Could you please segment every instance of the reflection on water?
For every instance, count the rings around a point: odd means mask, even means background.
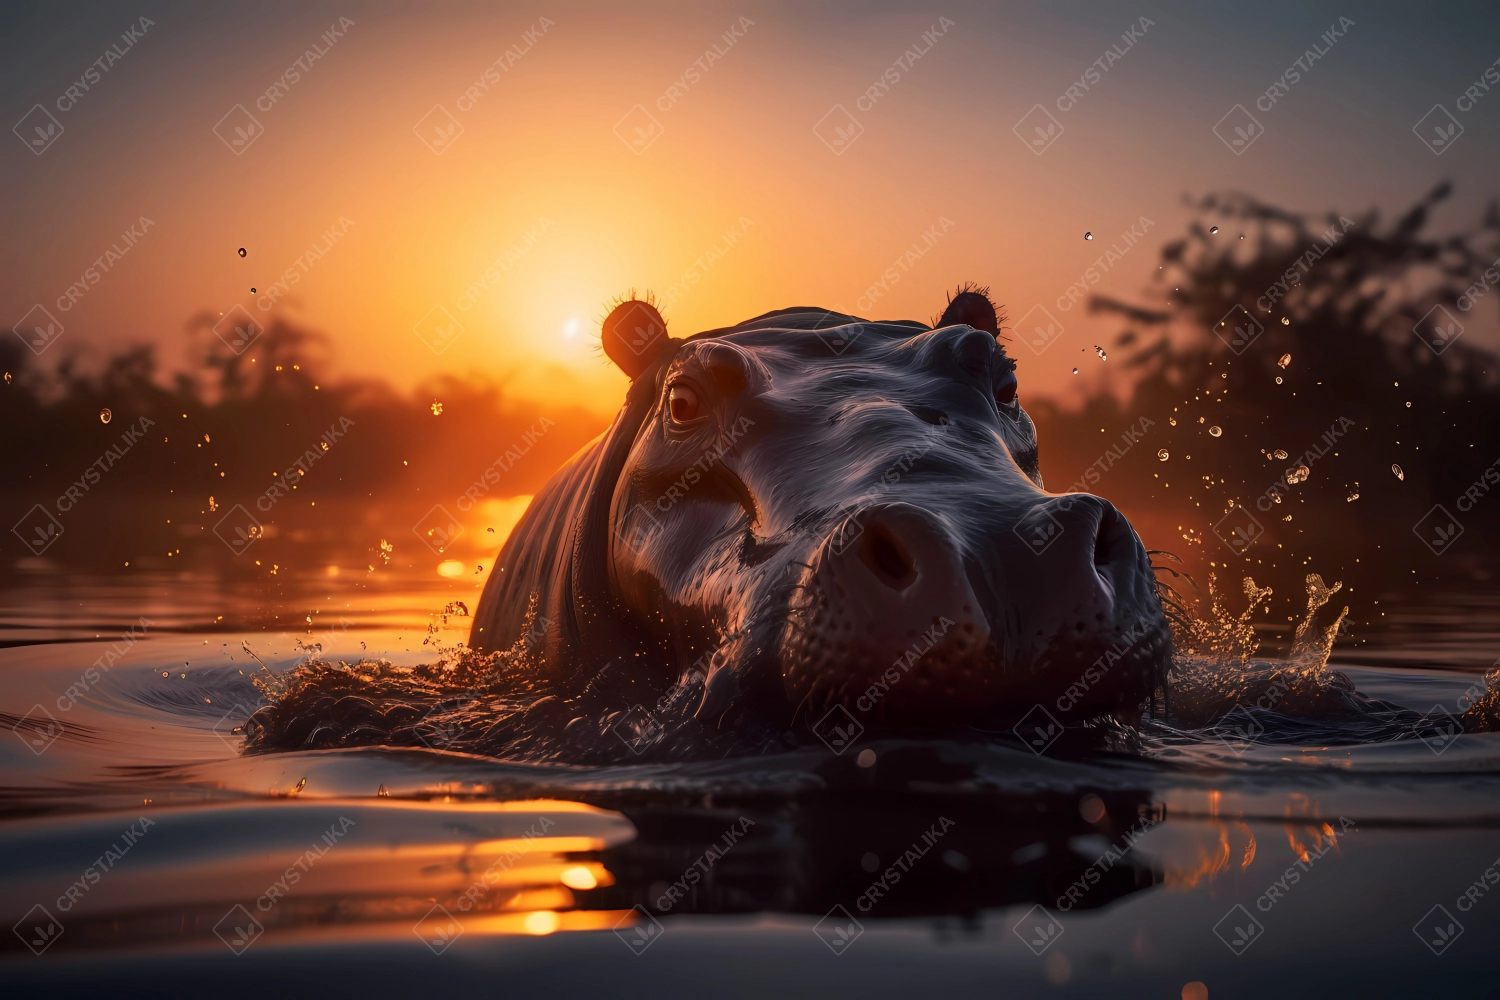
[[[257,703],[256,672],[285,673],[319,645],[325,658],[419,665],[462,638],[468,621],[444,608],[467,597],[465,582],[393,580],[376,575],[358,582],[279,577],[272,589],[162,576],[123,587],[108,581],[37,576],[5,596],[2,711],[14,733],[0,745],[6,781],[0,797],[0,910],[13,928],[0,957],[12,982],[191,984],[230,960],[244,988],[308,955],[381,988],[408,982],[419,957],[449,980],[587,984],[602,990],[671,967],[712,982],[731,969],[753,994],[797,983],[874,992],[919,989],[934,976],[1057,990],[1131,982],[1159,996],[1201,979],[1217,997],[1316,972],[1309,949],[1379,992],[1420,987],[1412,977],[1441,935],[1417,925],[1452,914],[1464,932],[1441,947],[1445,977],[1487,976],[1485,940],[1500,931],[1500,904],[1464,895],[1493,863],[1500,826],[1500,736],[1470,732],[1434,741],[1431,731],[1338,730],[1296,719],[1191,736],[1149,720],[1135,749],[1081,752],[1060,743],[1039,756],[1015,741],[879,739],[837,755],[819,744],[768,756],[588,767],[508,761],[421,747],[341,749],[244,756],[241,724]],[[1391,707],[1381,726],[1431,716],[1435,704],[1460,717],[1483,683],[1478,672],[1344,666],[1358,697]],[[1370,664],[1419,654],[1392,648]]]

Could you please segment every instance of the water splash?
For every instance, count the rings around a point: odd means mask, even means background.
[[[1251,619],[1258,607],[1266,606],[1273,591],[1244,577],[1245,610],[1236,616],[1226,609],[1212,576],[1209,581],[1210,608],[1208,618],[1187,617],[1173,622],[1178,653],[1170,703],[1177,723],[1192,728],[1203,728],[1239,709],[1242,713],[1253,708],[1306,718],[1361,712],[1368,700],[1357,694],[1347,676],[1326,667],[1332,648],[1350,609],[1345,605],[1329,624],[1319,626],[1316,615],[1343,586],[1339,581],[1328,587],[1318,573],[1305,577],[1307,597],[1305,616],[1295,630],[1292,649],[1282,661],[1251,660],[1260,647]]]

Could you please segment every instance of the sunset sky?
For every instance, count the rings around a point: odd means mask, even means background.
[[[441,373],[506,378],[516,393],[606,411],[617,407],[625,382],[597,352],[597,324],[611,298],[632,288],[662,295],[671,331],[682,336],[790,305],[815,304],[877,318],[932,319],[958,281],[989,283],[1016,321],[1040,303],[1065,327],[1064,338],[1039,357],[1018,346],[1023,393],[1074,394],[1109,372],[1090,350],[1119,327],[1059,298],[1129,229],[1145,235],[1087,290],[1134,299],[1146,289],[1161,244],[1182,234],[1185,196],[1239,189],[1296,210],[1399,210],[1445,177],[1458,185],[1442,223],[1467,224],[1496,190],[1500,88],[1483,89],[1484,72],[1500,55],[1500,8],[1450,4],[1440,19],[1417,5],[1286,3],[1234,11],[1150,0],[1130,9],[1106,4],[672,4],[628,12],[623,4],[60,4],[8,5],[0,16],[0,75],[15,134],[0,144],[0,215],[11,248],[0,284],[0,317],[9,326],[40,302],[66,329],[42,362],[76,352],[88,363],[127,343],[155,342],[166,367],[185,364],[190,316],[242,306],[262,321],[281,312],[330,336],[336,372],[382,377],[404,388]],[[1439,103],[1464,130],[1439,157],[1412,130]],[[1239,103],[1265,132],[1238,156],[1213,129]],[[1063,129],[1039,156],[1013,131],[1039,104]],[[464,330],[441,354],[423,342],[445,309]],[[1324,51],[1272,103],[1263,95],[1315,44]],[[44,111],[62,130],[33,151]],[[97,258],[134,240],[128,252],[87,278]],[[840,152],[834,124],[863,128]],[[258,124],[237,152],[228,141],[251,124]]]

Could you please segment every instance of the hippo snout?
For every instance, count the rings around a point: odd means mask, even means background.
[[[989,621],[964,569],[960,547],[932,513],[907,503],[889,503],[862,508],[845,519],[824,541],[814,561],[806,619],[797,629],[784,675],[789,693],[799,698],[814,690],[857,697],[866,685],[892,668],[901,671],[904,701],[918,700],[935,708],[968,698],[992,635]]]
[[[814,711],[837,701],[887,718],[962,717],[1002,704],[1055,699],[1101,651],[1116,646],[1131,627],[1125,620],[1146,611],[1154,634],[1161,612],[1142,586],[1150,578],[1144,550],[1129,523],[1109,502],[1086,494],[1050,497],[1011,516],[1009,532],[994,523],[953,525],[948,518],[910,503],[885,503],[864,507],[844,519],[819,546],[803,586],[806,599],[794,617],[782,677],[793,704],[807,701]]]

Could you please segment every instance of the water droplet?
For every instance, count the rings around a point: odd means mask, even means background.
[[[208,499],[208,507],[210,512],[217,511],[218,507],[215,497],[211,495]]]
[[[1101,360],[1107,360],[1107,355],[1105,349],[1098,345],[1095,345],[1094,348]]]
[[[112,411],[108,408],[104,408],[100,410],[99,417],[102,423],[107,424],[112,420]]]
[[[1157,452],[1157,456],[1159,460],[1164,462],[1169,459],[1169,453],[1167,449],[1162,449]]]
[[[1217,425],[1209,426],[1209,434],[1216,438],[1221,436],[1223,432],[1221,427]]]
[[[431,405],[431,410],[434,416],[442,415],[443,411],[443,404],[435,400]]]
[[[377,791],[377,797],[390,797],[390,793],[386,786],[382,782]]]
[[[1352,502],[1358,499],[1360,495],[1357,488],[1359,483],[1356,483],[1354,488],[1346,498],[1346,502]]]
[[[1286,353],[1279,358],[1277,363],[1279,367],[1284,369],[1288,367],[1292,359],[1291,353]]]
[[[1219,227],[1215,226],[1211,226],[1209,232],[1212,234],[1217,234],[1219,231]]]
[[[1172,426],[1177,426],[1177,422],[1175,418],[1169,418],[1169,424]]]
[[[1077,374],[1079,373],[1079,369],[1075,367],[1072,370],[1072,374],[1076,375]]]
[[[1283,326],[1289,326],[1290,322],[1289,318],[1284,316],[1280,319]]]
[[[1275,379],[1275,384],[1283,384],[1283,378],[1279,376]]]
[[[1399,464],[1392,464],[1391,470],[1398,480],[1404,481],[1404,472]]]
[[[1288,452],[1284,449],[1276,449],[1273,453],[1273,457],[1278,460],[1285,460],[1288,456]]]
[[[1093,237],[1092,232],[1086,232],[1084,235],[1085,240],[1092,241]]]
[[[241,247],[238,251],[238,255],[243,258],[247,256],[247,252],[245,248]]]
[[[4,372],[4,380],[6,384],[11,384],[13,378],[12,373],[8,372]]]
[[[1405,405],[1407,408],[1411,408],[1412,404],[1412,402],[1410,401],[1406,401]]]
[[[252,294],[253,294],[257,293],[257,289],[255,287],[251,287],[250,290]]]

